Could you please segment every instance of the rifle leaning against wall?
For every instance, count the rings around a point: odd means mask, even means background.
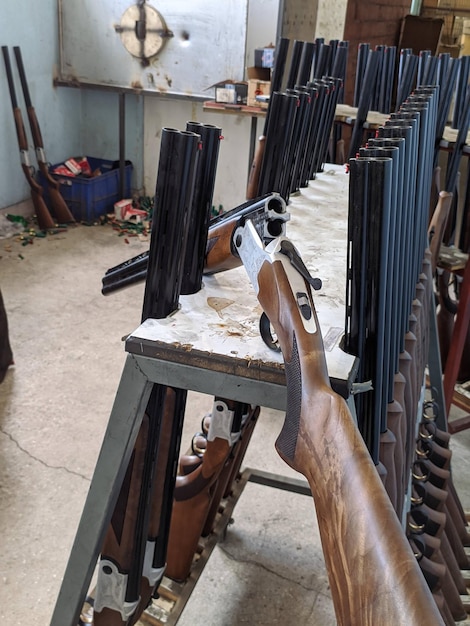
[[[75,219],[70,211],[61,194],[59,182],[52,177],[49,171],[49,165],[47,161],[44,148],[44,144],[35,110],[32,104],[25,72],[20,48],[16,45],[13,49],[15,56],[23,92],[29,123],[34,144],[37,162],[40,170],[47,182],[49,199],[51,204],[53,213],[58,222],[63,223],[74,223]]]
[[[31,190],[31,196],[38,222],[39,228],[46,230],[55,229],[56,225],[44,201],[42,187],[36,181],[33,175],[33,169],[30,163],[29,156],[29,148],[22,116],[21,110],[18,106],[12,72],[8,48],[7,46],[2,46],[2,50],[5,66],[11,101],[16,131],[20,154],[21,164],[24,174]]]
[[[322,339],[313,301],[308,277],[292,263],[292,259],[302,260],[291,242],[286,237],[279,237],[265,248],[249,220],[235,231],[233,240],[248,273],[260,303],[274,328],[281,346],[285,364],[288,403],[285,421],[275,446],[281,458],[307,478],[314,498],[321,538],[337,620],[339,625],[372,626],[379,624],[405,625],[423,623],[436,626],[444,623],[360,434],[344,400],[331,389],[325,359]]]

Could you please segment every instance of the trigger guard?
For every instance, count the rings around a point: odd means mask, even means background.
[[[271,324],[267,315],[263,312],[260,318],[259,327],[261,336],[265,344],[272,350],[278,352],[282,352],[278,341],[273,338],[271,331]]]

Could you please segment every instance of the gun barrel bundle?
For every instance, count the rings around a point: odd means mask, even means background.
[[[200,290],[201,286],[209,224],[210,219],[220,141],[222,137],[221,128],[208,124],[204,124],[197,122],[187,122],[186,130],[199,134],[201,141],[201,149],[197,167],[193,200],[194,208],[190,214],[189,232],[191,233],[192,243],[187,248],[183,265],[183,278],[181,291],[182,295],[194,293]]]
[[[322,168],[327,157],[331,132],[333,128],[336,105],[341,96],[348,50],[347,42],[331,43],[331,47],[317,40],[313,46],[310,42],[294,41],[285,91],[281,91],[282,82],[276,69],[276,88],[272,90],[263,133],[253,164],[246,197],[251,198],[269,191],[279,192],[287,203],[291,193],[308,184]],[[282,53],[287,56],[287,52],[283,47]]]
[[[164,573],[176,469],[187,391],[154,384],[124,483],[101,551],[94,608],[94,622],[97,626],[135,622],[147,605]],[[200,136],[192,132],[163,128],[162,135],[147,276],[142,313],[142,321],[150,317],[163,318],[176,310],[181,289],[183,265],[187,243]],[[117,585],[121,590],[120,595],[113,592]]]
[[[350,206],[348,236],[348,268],[345,349],[360,357],[359,380],[363,383],[371,380],[372,390],[355,396],[360,428],[374,461],[385,464],[384,483],[397,513],[401,517],[413,450],[413,437],[419,393],[423,381],[428,342],[427,327],[432,287],[431,282],[423,272],[427,242],[427,214],[429,203],[436,122],[437,91],[429,88],[426,94],[412,95],[402,107],[377,133],[377,138],[368,140],[367,147],[359,150],[359,158],[350,160]],[[380,163],[385,158],[392,169],[387,182],[377,187],[384,174],[370,174],[371,163]],[[380,215],[386,229],[379,244],[380,226],[376,213]],[[385,195],[373,195],[373,188],[387,190]],[[412,315],[416,308],[418,319]],[[387,431],[394,436],[385,437]]]

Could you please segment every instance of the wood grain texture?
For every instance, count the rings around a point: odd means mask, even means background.
[[[300,397],[291,397],[299,387],[287,376],[289,400],[285,423],[276,444],[279,454],[289,465],[307,478],[314,498],[321,538],[338,624],[360,626],[425,624],[430,626],[444,623],[365,445],[344,400],[330,389],[319,327],[315,333],[306,332],[287,276],[281,263],[264,263],[258,275],[260,289],[258,297],[278,336],[286,365],[299,367],[301,378]],[[284,444],[292,438],[292,419],[297,433],[293,451]],[[312,314],[316,315],[310,291],[306,284]],[[299,406],[299,415],[293,415]]]

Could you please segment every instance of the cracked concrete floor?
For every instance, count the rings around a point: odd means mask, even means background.
[[[0,284],[10,324],[10,335],[15,361],[0,388],[0,621],[8,626],[48,626],[122,370],[125,355],[121,338],[139,326],[143,295],[143,283],[104,298],[100,293],[102,273],[108,268],[148,248],[148,243],[129,238],[129,245],[108,226],[78,227],[23,247],[12,239],[0,240]],[[225,541],[217,546],[179,622],[181,626],[217,626],[299,624],[334,626],[335,621],[311,498],[249,483],[236,507]],[[298,476],[278,458],[273,445],[284,418],[280,412],[263,409],[246,457],[246,465],[287,476]],[[455,481],[465,507],[470,505],[466,478],[470,469],[470,433],[462,433],[453,438]],[[183,448],[199,426],[201,417],[211,408],[212,398],[191,392],[183,435]]]

